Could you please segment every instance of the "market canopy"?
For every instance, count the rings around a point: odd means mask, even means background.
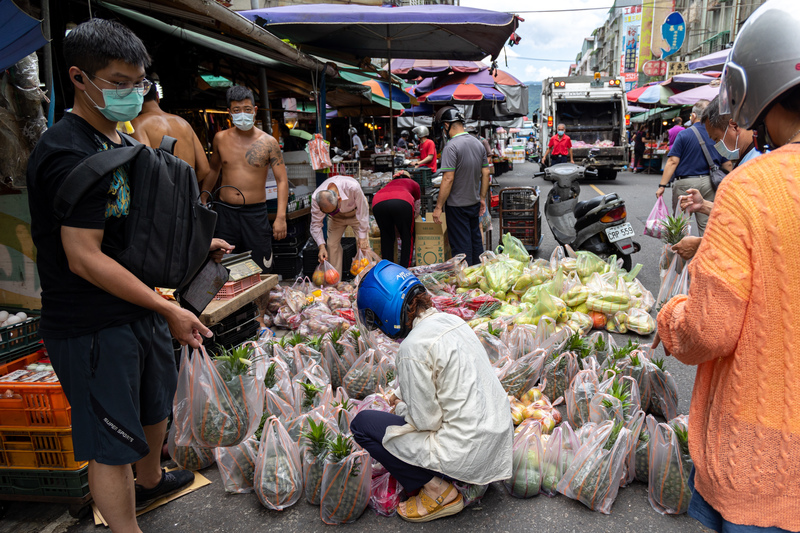
[[[688,68],[691,70],[710,70],[721,71],[730,53],[731,49],[726,49],[724,50],[718,51],[688,62]],[[777,42],[775,46],[781,46]]]
[[[12,66],[47,43],[42,31],[42,26],[40,21],[28,15],[17,7],[12,0],[0,0],[0,72]]]
[[[401,111],[410,106],[418,103],[417,99],[401,88],[383,81],[376,80],[367,76],[347,70],[340,70],[340,75],[343,79],[366,86],[370,89],[373,102],[381,105],[387,108],[391,107],[394,111]],[[391,88],[391,103],[389,96],[390,86]]]
[[[656,104],[667,105],[670,97],[674,95],[674,92],[670,89],[660,84],[658,85],[652,85],[645,88],[635,101],[640,104]]]
[[[648,121],[657,119],[666,120],[676,117],[680,114],[680,108],[670,108],[658,107],[649,110],[644,113],[638,115],[631,118],[631,123],[643,123]]]
[[[719,94],[720,84],[718,80],[716,80],[711,83],[701,86],[695,88],[672,96],[668,99],[668,103],[672,105],[692,105],[701,99],[712,100]]]
[[[387,7],[329,4],[307,4],[245,11],[238,13],[282,39],[287,39],[304,51],[325,57],[341,59],[347,56],[357,59],[391,57],[396,55],[412,59],[440,59],[470,61],[478,61],[487,56],[497,58],[508,38],[518,27],[518,18],[513,14],[465,7],[445,5],[430,5],[399,7]]]
[[[443,74],[456,73],[474,73],[488,69],[487,65],[479,61],[466,61],[434,59],[393,59],[385,68],[385,70],[391,70],[391,73],[406,79],[410,79],[435,77]]]

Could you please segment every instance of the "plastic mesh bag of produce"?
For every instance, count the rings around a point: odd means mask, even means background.
[[[685,426],[680,420],[673,420],[670,424],[663,423],[657,424],[650,436],[649,473],[649,484],[648,495],[651,506],[658,512],[662,514],[681,514],[687,512],[691,496],[691,491],[688,484],[689,476],[693,465],[688,448],[688,431]]]
[[[608,266],[606,262],[594,253],[586,251],[577,251],[576,268],[576,272],[581,279],[586,279],[594,273],[602,274],[607,271]]]
[[[180,446],[175,444],[176,427],[174,423],[169,432],[168,439],[168,450],[170,456],[179,468],[195,471],[203,469],[214,463],[214,450],[211,448],[205,448],[193,443],[187,446]]]
[[[676,383],[671,373],[666,370],[663,359],[654,359],[649,366],[649,379],[650,391],[649,412],[661,416],[667,420],[671,420],[678,415],[678,393]]]
[[[532,352],[520,358],[515,361],[507,360],[506,364],[496,369],[497,375],[503,387],[509,395],[517,397],[531,388],[540,380],[542,369],[545,359],[545,351],[540,349]]]
[[[272,510],[282,510],[296,503],[303,494],[302,469],[299,450],[297,444],[291,439],[281,423],[275,417],[270,417],[266,422],[263,430],[255,465],[255,473],[253,483],[256,494],[262,505]]]
[[[235,493],[246,493],[253,492],[253,487],[256,459],[258,453],[259,441],[254,437],[250,437],[240,444],[234,446],[215,448],[214,454],[223,484],[226,492]]]
[[[542,473],[541,492],[551,497],[557,494],[557,485],[572,462],[581,444],[577,436],[567,421],[556,427],[544,444],[544,453],[542,463]]]
[[[309,504],[319,505],[323,471],[328,453],[331,433],[328,427],[322,422],[317,422],[309,419],[308,430],[301,435],[303,440],[302,458],[303,474],[303,489],[306,500]]]
[[[619,422],[607,421],[593,428],[586,441],[577,452],[575,457],[558,484],[558,491],[568,497],[579,501],[591,509],[610,515],[612,505],[619,491],[623,465],[627,454],[630,431]]]
[[[503,482],[505,487],[512,496],[519,498],[528,498],[538,495],[541,486],[542,468],[542,459],[543,453],[542,449],[541,430],[539,424],[529,424],[514,437],[512,453],[512,477]]]
[[[590,402],[599,389],[599,383],[596,371],[592,370],[583,370],[578,372],[565,393],[565,398],[567,413],[567,417],[572,427],[578,428],[590,421]]]
[[[527,264],[530,260],[530,255],[522,242],[517,238],[508,233],[505,233],[502,238],[502,244],[497,248],[503,253],[516,260]]]
[[[379,515],[388,517],[394,515],[400,502],[400,498],[403,492],[402,486],[387,472],[373,478],[371,482],[371,493],[369,503],[369,507],[373,509]]]
[[[260,421],[264,406],[265,390],[264,382],[265,374],[265,362],[263,358],[253,361],[246,357],[236,349],[232,354],[212,360],[202,346],[199,350],[194,350],[191,361],[191,379],[188,391],[180,391],[179,394],[189,394],[190,420],[192,434],[197,444],[206,447],[232,446],[241,442],[256,429]],[[178,430],[177,445],[189,445],[188,435],[182,435]],[[176,392],[176,401],[181,402]]]
[[[572,380],[579,370],[577,356],[571,352],[556,354],[545,362],[542,379],[547,381],[546,386],[543,392],[548,398],[553,398],[557,399],[563,396]]]
[[[345,376],[343,382],[344,387],[350,398],[361,399],[378,391],[378,387],[386,386],[386,371],[381,366],[379,360],[379,356],[374,349],[368,349],[365,353],[356,360],[352,367]]]
[[[352,451],[353,446],[349,437],[340,435],[330,444],[330,453],[324,468],[321,492],[320,517],[325,524],[341,524],[350,523],[358,519],[369,504],[372,478],[372,460],[366,451]]]

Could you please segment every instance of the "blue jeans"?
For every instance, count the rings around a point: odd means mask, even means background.
[[[692,496],[688,511],[688,515],[697,520],[706,527],[720,533],[786,533],[787,530],[775,527],[763,527],[751,525],[743,525],[735,524],[724,519],[721,514],[705,501],[703,497],[697,490],[694,483],[695,469],[693,468],[690,474],[688,483],[692,492]]]

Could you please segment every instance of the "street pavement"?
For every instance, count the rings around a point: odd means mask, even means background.
[[[368,509],[356,523],[346,526],[348,531],[356,533],[381,531],[385,533],[422,531],[447,533],[485,531],[496,533],[539,530],[551,533],[584,532],[649,532],[670,533],[708,531],[688,516],[661,516],[648,503],[647,486],[635,481],[631,486],[621,489],[609,515],[593,512],[580,503],[560,495],[552,499],[542,495],[526,500],[512,498],[499,483],[493,484],[479,506],[469,508],[456,516],[422,525],[406,523],[397,517],[385,518]],[[282,512],[267,511],[253,494],[235,495],[225,493],[215,465],[201,472],[213,483],[140,517],[139,523],[143,532],[164,531],[194,533],[214,532],[269,531],[311,532],[327,529],[320,520],[318,508],[302,501]],[[644,267],[638,278],[656,296],[659,286],[658,262],[662,248],[661,242],[643,235],[644,223],[654,204],[659,175],[621,173],[615,181],[581,181],[581,199],[588,199],[601,193],[617,192],[626,202],[629,222],[633,225],[642,250],[634,256],[633,264],[642,263]],[[98,529],[88,517],[78,520],[71,518],[65,507],[59,505],[6,502],[5,514],[0,522],[0,533],[24,533],[94,532]],[[533,163],[516,164],[514,171],[498,177],[500,187],[539,185],[544,199],[551,185],[540,178],[531,178],[538,167]],[[667,366],[677,381],[681,413],[688,412],[696,369],[667,358]],[[543,216],[543,242],[538,256],[548,258],[556,244]],[[494,246],[498,241],[497,219],[494,219]],[[651,336],[640,340],[652,343]]]

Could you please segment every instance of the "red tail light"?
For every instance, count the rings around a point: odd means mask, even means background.
[[[626,114],[625,117],[625,124],[626,126],[630,126],[630,118],[631,118],[630,114]]]
[[[609,223],[626,219],[626,207],[622,206],[612,210],[607,213],[601,218],[601,222],[605,223]]]

